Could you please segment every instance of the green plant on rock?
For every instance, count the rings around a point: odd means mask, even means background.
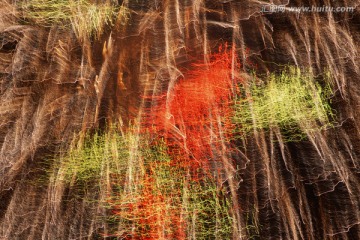
[[[239,127],[240,131],[247,133],[257,129],[268,129],[274,127],[278,127],[283,130],[294,133],[298,131],[302,132],[315,130],[330,126],[330,120],[333,115],[328,100],[332,93],[329,83],[322,87],[316,82],[310,71],[302,71],[298,68],[294,67],[288,67],[280,73],[282,74],[271,74],[266,84],[258,84],[254,81],[242,89],[242,96],[236,101],[234,121]]]
[[[83,142],[79,142],[77,146],[72,147],[67,153],[62,155],[60,159],[62,178],[65,182],[73,182],[73,184],[83,185],[92,182],[98,182],[105,176],[115,175],[119,176],[120,175],[124,176],[126,171],[129,157],[130,154],[126,137],[110,132],[102,135],[96,134],[92,136],[86,136]]]
[[[186,221],[188,239],[230,239],[233,231],[233,219],[230,210],[232,207],[232,202],[223,189],[219,189],[216,183],[211,179],[207,179],[201,183],[197,182],[190,182],[190,184],[185,186],[183,190],[183,209],[186,214],[184,217]]]
[[[112,129],[102,134],[86,135],[84,139],[60,156],[56,180],[67,184],[82,195],[87,193],[87,201],[96,201],[111,212],[110,218],[112,236],[123,237],[123,234],[130,235],[135,238],[168,239],[227,239],[231,237],[233,222],[231,212],[232,202],[224,190],[220,189],[216,181],[210,177],[200,179],[193,179],[189,173],[189,169],[181,165],[169,155],[166,145],[162,140],[150,140],[145,136],[140,136],[130,133],[121,134]]]
[[[19,3],[19,7],[24,18],[29,20],[39,25],[45,26],[58,25],[64,27],[72,27],[77,36],[81,39],[92,37],[99,38],[102,33],[104,32],[105,26],[110,26],[114,25],[116,18],[119,17],[126,20],[127,12],[126,8],[117,6],[116,1],[104,1],[98,4],[91,0],[26,0]]]
[[[231,201],[224,191],[218,188],[217,184],[211,179],[205,179],[199,182],[187,178],[185,169],[182,169],[165,162],[155,162],[149,166],[148,173],[138,181],[137,188],[132,191],[124,192],[114,197],[110,203],[110,207],[116,212],[117,218],[123,232],[131,233],[133,237],[142,239],[147,237],[153,239],[227,239],[231,237],[233,222],[232,216],[230,211],[232,205]]]

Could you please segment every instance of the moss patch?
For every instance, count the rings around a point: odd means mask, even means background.
[[[66,27],[70,27],[72,26],[75,32],[80,39],[93,36],[98,38],[103,33],[105,26],[111,26],[114,24],[116,17],[120,16],[124,17],[127,13],[126,9],[122,7],[116,6],[115,1],[105,1],[99,5],[90,0],[29,0],[20,2],[19,6],[24,18],[29,20],[39,25],[46,26],[50,26],[55,24]]]
[[[271,74],[266,84],[258,84],[253,81],[249,86],[242,89],[242,95],[237,101],[235,105],[236,113],[233,121],[239,126],[240,131],[247,133],[257,129],[268,129],[274,127],[278,127],[283,130],[293,132],[299,131],[317,130],[326,127],[330,125],[330,119],[333,114],[330,106],[328,100],[332,93],[330,86],[321,87],[315,80],[313,76],[309,71],[303,73],[299,68],[289,67],[279,74]]]
[[[165,143],[161,140],[149,140],[146,136],[138,137],[133,134],[120,134],[113,130],[106,133],[101,135],[97,134],[90,136],[86,136],[84,140],[61,156],[59,160],[59,172],[57,180],[68,184],[79,193],[89,192],[96,192],[88,196],[97,196],[96,199],[88,199],[88,201],[99,201],[111,214],[108,221],[115,228],[109,231],[112,236],[120,237],[130,236],[134,238],[167,239],[227,239],[231,237],[233,222],[231,211],[232,203],[224,190],[219,188],[218,183],[211,176],[193,180],[188,169],[180,165],[170,157]]]

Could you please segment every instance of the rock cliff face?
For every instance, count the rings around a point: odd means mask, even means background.
[[[88,0],[73,6],[71,1],[64,5],[55,0],[49,1],[47,7],[40,5],[41,0],[25,1],[0,0],[0,239],[275,239],[360,239],[360,70],[359,66],[360,34],[360,1],[301,0],[289,1],[270,1],[279,7],[272,13],[269,1],[239,0],[134,0],[97,2]],[[131,174],[139,170],[151,175],[155,168],[145,171],[138,161],[147,161],[146,153],[142,153],[140,140],[144,135],[165,140],[168,157],[179,161],[184,175],[198,176],[197,181],[204,188],[198,169],[215,180],[217,199],[229,198],[229,223],[215,220],[213,235],[200,235],[200,228],[209,231],[211,219],[221,219],[208,209],[203,214],[203,227],[190,227],[184,223],[185,230],[178,229],[170,234],[158,229],[153,233],[148,226],[139,228],[135,220],[127,225],[121,220],[121,207],[112,205],[107,195],[116,195],[111,178],[119,180],[109,168],[113,163],[100,163],[98,187],[79,190],[77,183],[80,169],[66,182],[65,166],[66,153],[89,140],[88,135],[107,133],[111,125],[127,142],[129,169],[123,174],[135,184]],[[308,114],[309,121],[299,118],[288,125],[269,117],[267,127],[255,127],[265,113],[256,117],[252,102],[256,99],[251,86],[269,86],[271,77],[287,73],[288,65],[310,75],[309,94],[299,100],[313,101],[303,108],[290,107],[292,116],[325,107],[313,97],[319,93],[330,107],[326,124],[318,115]],[[234,120],[232,115],[242,117],[238,101],[250,102],[251,131],[243,131],[245,124]],[[296,89],[287,95],[276,92],[274,101],[295,102]],[[333,7],[332,11],[309,11],[293,8],[306,6]],[[280,110],[267,109],[277,117]],[[335,11],[339,7],[351,7],[344,11]],[[217,229],[228,224],[228,231]],[[181,212],[179,226],[185,221]],[[206,194],[200,194],[200,199],[208,199]],[[48,16],[40,14],[49,10]],[[125,137],[131,131],[132,137]]]

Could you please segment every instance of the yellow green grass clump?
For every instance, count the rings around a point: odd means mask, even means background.
[[[232,202],[224,189],[220,189],[219,185],[215,179],[205,176],[201,179],[195,179],[190,176],[190,171],[185,167],[181,166],[168,154],[168,150],[163,140],[156,140],[130,133],[120,134],[114,130],[101,134],[89,135],[60,157],[58,172],[58,180],[82,192],[93,191],[99,192],[87,196],[97,196],[97,199],[86,199],[92,202],[96,201],[110,212],[109,221],[111,226],[108,235],[121,238],[131,236],[137,239],[227,239],[231,237],[233,222],[231,211]]]
[[[242,96],[236,103],[234,122],[238,124],[241,131],[248,132],[258,129],[267,129],[275,127],[288,131],[309,131],[318,129],[329,126],[332,115],[332,111],[328,101],[332,93],[329,84],[323,87],[315,81],[314,77],[310,71],[302,71],[298,68],[294,67],[288,67],[279,74],[271,74],[268,78],[267,84],[251,82],[248,87],[244,87]]]
[[[232,205],[231,201],[227,196],[224,190],[220,190],[215,182],[211,178],[200,181],[194,181],[187,175],[186,170],[171,165],[171,162],[165,162],[155,161],[147,167],[148,172],[133,186],[131,191],[125,191],[121,194],[112,198],[109,205],[115,213],[115,219],[121,223],[121,231],[141,239],[226,239],[230,238],[232,231],[233,221],[230,209]]]
[[[92,182],[98,182],[106,176],[115,175],[124,175],[127,167],[129,156],[129,146],[126,138],[120,135],[109,132],[102,135],[97,134],[97,133],[92,136],[86,136],[84,140],[78,142],[76,146],[74,146],[66,153],[61,155],[60,159],[62,178],[65,182],[71,182],[76,185],[86,184]]]
[[[26,0],[19,3],[19,7],[22,13],[24,18],[42,26],[46,26],[57,25],[65,27],[72,27],[74,31],[81,40],[88,37],[94,37],[98,38],[103,33],[106,26],[112,26],[118,16],[125,17],[127,13],[124,7],[116,6],[115,1],[100,1],[101,3],[96,4],[95,1],[89,0]]]

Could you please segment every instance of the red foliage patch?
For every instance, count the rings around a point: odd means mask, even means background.
[[[210,62],[206,64],[194,64],[191,70],[186,73],[184,78],[178,80],[171,92],[167,102],[165,96],[158,96],[159,104],[155,107],[153,107],[144,121],[152,126],[147,125],[147,130],[161,136],[166,140],[172,156],[181,166],[191,167],[192,172],[196,174],[200,168],[204,170],[211,168],[211,164],[219,158],[226,150],[227,141],[229,141],[233,127],[231,119],[232,115],[232,104],[234,92],[240,79],[232,76],[233,62],[233,57],[231,53],[225,49],[220,48],[219,53],[210,56]],[[233,66],[237,70],[239,66]]]
[[[131,223],[132,232],[127,234],[133,239],[149,240],[158,239],[186,239],[185,224],[182,219],[181,214],[181,189],[171,189],[171,191],[165,192],[157,182],[156,171],[164,167],[169,167],[168,163],[163,163],[155,162],[148,165],[149,171],[137,184],[138,189],[137,192],[122,195],[122,201],[120,204],[116,202],[109,202],[113,207],[112,211],[114,215],[118,216],[123,219],[128,219]],[[120,234],[115,234],[115,236],[119,236]]]
[[[178,80],[168,96],[164,94],[160,96],[145,96],[152,102],[152,107],[144,110],[147,114],[143,120],[142,131],[163,139],[167,146],[168,152],[172,160],[168,166],[174,169],[180,168],[185,172],[190,172],[191,181],[198,181],[210,175],[210,169],[220,171],[215,164],[222,161],[221,156],[226,155],[233,128],[231,119],[233,114],[233,100],[235,89],[240,80],[232,75],[232,68],[238,69],[239,65],[234,67],[232,54],[228,50],[220,48],[219,53],[210,56],[210,62],[206,64],[194,64],[191,70],[187,71],[182,79]],[[128,205],[121,204],[117,208],[115,202],[114,214],[126,219],[130,219],[136,229],[131,234],[132,239],[186,239],[186,224],[182,218],[181,209],[181,189],[173,189],[168,193],[164,194],[157,188],[155,167],[151,164],[161,164],[155,162],[150,164],[147,175],[143,178],[139,184],[142,188],[136,199],[129,199]]]

